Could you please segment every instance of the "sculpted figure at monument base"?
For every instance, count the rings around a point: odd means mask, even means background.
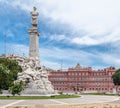
[[[52,84],[51,86],[51,82],[48,79],[48,71],[45,67],[41,67],[39,64],[39,61],[33,59],[22,57],[15,55],[10,55],[8,56],[7,57],[7,58],[15,60],[17,60],[19,64],[22,68],[22,72],[20,73],[18,73],[18,77],[16,81],[17,82],[23,81],[23,82],[25,85],[24,90],[20,93],[23,94],[30,94],[33,95],[31,94],[35,95],[33,94],[42,95],[53,94],[55,93]]]

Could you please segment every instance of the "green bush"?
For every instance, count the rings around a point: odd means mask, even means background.
[[[20,92],[24,89],[24,85],[22,81],[20,82],[16,82],[10,87],[10,91],[13,96],[16,94],[20,95]]]

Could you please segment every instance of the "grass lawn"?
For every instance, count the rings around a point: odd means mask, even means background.
[[[15,100],[13,99],[17,100],[21,100],[26,99],[26,100],[39,99],[57,99],[70,98],[76,98],[81,96],[73,95],[57,95],[55,96],[0,96],[0,99],[5,100],[5,99],[8,100],[13,100],[11,99]]]
[[[101,95],[112,96],[116,96],[116,94],[109,94],[97,93],[85,93],[82,95]]]

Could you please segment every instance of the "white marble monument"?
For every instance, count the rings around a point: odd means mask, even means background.
[[[21,57],[16,55],[8,55],[7,58],[15,60],[17,60],[19,64],[22,68],[22,72],[20,73],[18,73],[18,79],[15,81],[18,82],[23,81],[24,85],[24,89],[21,93],[21,94],[26,95],[42,95],[53,94],[55,93],[53,87],[51,83],[48,79],[48,70],[44,67],[40,66],[39,53],[39,33],[37,27],[37,22],[38,12],[37,12],[35,7],[34,6],[32,13],[31,11],[32,19],[32,27],[33,28],[29,29],[30,39],[29,58],[25,57]]]

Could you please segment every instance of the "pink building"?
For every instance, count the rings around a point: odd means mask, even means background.
[[[91,67],[83,68],[78,64],[77,64],[75,68],[70,68],[66,71],[56,70],[58,71],[51,71],[49,75],[49,79],[52,83],[54,87],[55,90],[64,91],[62,92],[69,91],[76,91],[93,92],[105,92],[114,93],[116,90],[115,91],[115,86],[112,79],[112,76],[115,72],[116,71],[114,67],[111,67],[100,70],[96,70],[98,71],[92,69]],[[117,87],[117,93],[118,92],[120,92],[120,87]]]

